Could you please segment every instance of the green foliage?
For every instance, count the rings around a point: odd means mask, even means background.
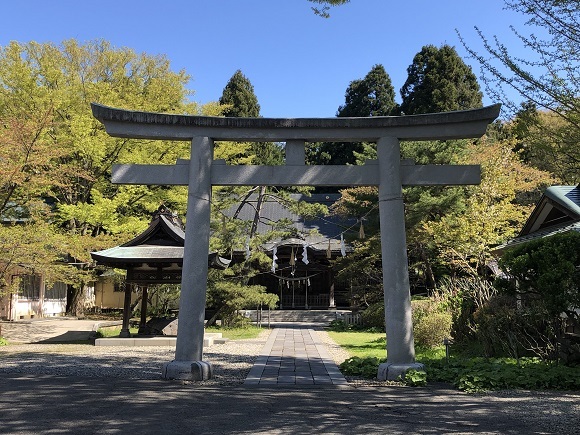
[[[355,117],[386,116],[391,115],[396,108],[395,98],[395,92],[389,76],[382,65],[378,64],[373,66],[367,75],[362,79],[353,80],[349,85],[345,94],[345,104],[339,107],[336,116],[341,117]],[[365,152],[366,147],[361,143],[345,142],[314,144],[309,151],[309,161],[313,164],[357,164],[357,154],[361,160],[361,154],[372,153],[373,145],[370,150]]]
[[[385,322],[384,301],[380,301],[369,306],[361,312],[362,320],[364,327],[369,328],[376,328],[380,331],[385,331]]]
[[[386,361],[375,357],[356,357],[356,356],[348,359],[339,365],[339,368],[344,375],[351,376],[358,376],[369,379],[376,378],[379,364]]]
[[[515,358],[528,354],[534,354],[546,361],[557,359],[558,338],[561,327],[560,319],[552,317],[545,309],[537,306],[523,306],[518,309],[515,298],[503,295],[493,298],[474,313],[475,329],[475,337],[483,347],[486,356],[495,356],[507,354]]]
[[[396,107],[395,98],[395,92],[389,76],[381,63],[373,66],[364,78],[351,81],[345,93],[345,104],[339,107],[336,116],[341,117],[356,117],[387,116],[391,114]]]
[[[400,108],[402,112],[408,115],[470,109],[482,106],[482,97],[477,80],[470,67],[465,64],[454,48],[448,45],[444,45],[439,48],[432,45],[423,46],[421,51],[415,55],[413,62],[407,69],[408,77],[401,90],[402,103]]]
[[[489,359],[477,358],[465,359],[453,358],[448,365],[444,360],[434,360],[430,361],[422,360],[425,364],[429,381],[442,382],[449,382],[462,391],[473,393],[489,390],[508,389],[522,389],[541,390],[546,389],[569,390],[576,390],[580,384],[580,367],[570,367],[547,364],[536,358],[522,358],[518,360],[507,358]]]
[[[425,364],[425,371],[408,371],[409,382],[424,386],[426,382],[444,382],[452,384],[460,390],[473,393],[487,390],[508,389],[525,389],[540,390],[545,389],[576,390],[580,384],[580,366],[565,366],[547,363],[538,358],[497,358],[493,359],[471,356],[471,349],[460,353],[460,348],[451,347],[452,357],[446,362],[444,347],[427,349],[417,348],[417,360]],[[384,355],[377,355],[373,344],[380,338],[378,334],[374,334],[374,340],[370,335],[359,332],[333,332],[330,337],[351,352],[354,348],[358,352],[357,356],[345,360],[339,367],[342,373],[348,376],[359,376],[371,379],[376,377],[379,364],[386,362]],[[406,375],[401,381],[407,382]]]
[[[7,340],[3,337],[0,336],[0,346],[7,346],[9,344]]]
[[[173,113],[201,113],[202,109],[187,101],[190,93],[185,87],[190,78],[182,71],[174,73],[166,57],[138,54],[127,48],[118,49],[101,40],[80,44],[73,39],[59,44],[33,42],[22,44],[15,42],[0,48],[0,116],[4,128],[0,133],[0,214],[24,217],[30,225],[44,225],[45,245],[30,243],[31,248],[47,251],[43,256],[57,255],[80,266],[64,268],[56,263],[39,262],[42,272],[50,272],[51,279],[66,282],[75,290],[74,301],[85,283],[94,279],[86,268],[91,262],[89,253],[129,238],[145,228],[152,212],[163,202],[183,215],[187,196],[182,188],[142,186],[114,186],[109,182],[112,163],[174,163],[177,157],[188,157],[188,144],[161,141],[148,142],[110,137],[91,113],[90,102],[132,109]],[[53,206],[40,212],[36,202]],[[60,236],[62,243],[51,243]],[[7,239],[0,238],[0,246]],[[16,225],[10,231],[17,232]]]
[[[224,116],[233,117],[259,117],[260,111],[260,106],[256,97],[253,86],[247,77],[238,69],[230,79],[226,85],[220,98],[219,103],[228,107],[222,111]]]
[[[437,291],[444,300],[444,304],[447,310],[451,312],[453,321],[451,335],[456,343],[466,344],[475,338],[476,324],[474,317],[475,312],[485,306],[496,293],[496,291],[492,284],[488,281],[479,277],[466,277],[464,278],[447,278],[439,281]]]
[[[219,281],[212,281],[208,284],[207,305],[217,310],[213,318],[208,321],[208,326],[211,326],[219,316],[222,321],[222,325],[229,327],[242,326],[250,321],[242,316],[239,311],[245,309],[254,309],[261,306],[266,306],[274,309],[279,299],[277,295],[266,293],[266,287],[257,285],[246,285],[230,280],[223,280]]]
[[[578,319],[579,315],[574,308],[580,307],[580,243],[580,234],[574,231],[533,241],[507,251],[499,261],[499,265],[508,278],[501,278],[497,280],[497,287],[501,292],[522,297],[525,304],[538,306],[544,308],[550,317],[555,318],[564,312],[570,319]]]
[[[427,386],[427,373],[423,370],[419,370],[411,369],[406,372],[404,376],[402,376],[401,380],[405,385],[413,387],[423,386]]]
[[[482,42],[481,53],[461,39],[463,45],[472,57],[481,64],[481,76],[486,86],[487,93],[493,100],[502,102],[504,108],[514,113],[519,110],[519,103],[508,96],[515,90],[527,101],[539,108],[556,114],[570,124],[577,144],[580,131],[580,100],[578,96],[577,72],[580,49],[580,3],[576,0],[506,0],[506,7],[522,14],[527,18],[526,28],[511,28],[520,43],[519,47],[507,46],[496,38],[488,40],[479,28],[475,28]],[[512,55],[517,51],[517,56]]]
[[[307,0],[310,2],[318,4],[323,5],[321,8],[315,7],[311,8],[315,14],[323,18],[330,18],[329,10],[331,6],[337,6],[345,4],[350,2],[350,0]]]
[[[441,345],[444,339],[450,337],[452,322],[452,316],[450,312],[444,311],[437,301],[428,300],[412,300],[413,334],[416,346],[433,347]]]

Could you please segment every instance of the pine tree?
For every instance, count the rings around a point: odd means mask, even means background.
[[[376,64],[364,78],[351,81],[345,93],[345,104],[339,107],[336,116],[341,117],[355,117],[388,116],[394,112],[397,106],[394,99],[395,93],[389,76],[382,65]],[[357,164],[356,154],[364,154],[365,146],[361,143],[354,143],[322,143],[310,150],[309,159],[315,164]]]
[[[464,63],[454,48],[448,45],[443,45],[440,49],[432,45],[423,46],[421,51],[415,55],[413,62],[407,69],[408,77],[401,90],[402,103],[400,110],[407,115],[461,110],[482,107],[482,95],[476,77],[469,66]]]
[[[219,100],[220,104],[229,106],[223,111],[223,115],[227,117],[260,117],[260,107],[252,85],[248,78],[244,76],[241,70],[237,70],[227,83]]]

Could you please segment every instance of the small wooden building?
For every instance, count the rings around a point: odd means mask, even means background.
[[[126,283],[124,289],[123,322],[121,336],[129,336],[129,320],[132,297],[131,289],[132,285],[140,286],[143,293],[142,298],[140,327],[144,327],[146,322],[147,304],[147,287],[154,284],[179,284],[181,280],[185,234],[184,226],[181,220],[165,206],[161,206],[153,215],[149,227],[136,237],[125,244],[101,251],[91,253],[92,258],[100,265],[127,270]],[[209,267],[226,268],[231,260],[223,259],[214,253],[208,256]]]

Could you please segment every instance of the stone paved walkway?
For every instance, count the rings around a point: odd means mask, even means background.
[[[320,384],[347,385],[347,382],[326,350],[325,345],[321,343],[315,330],[304,326],[297,325],[289,327],[277,327],[273,329],[265,345],[245,381],[245,385],[297,385]]]

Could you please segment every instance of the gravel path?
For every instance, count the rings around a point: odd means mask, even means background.
[[[17,374],[95,377],[104,377],[126,379],[160,379],[162,365],[172,360],[175,352],[174,347],[100,347],[76,344],[23,344],[0,347],[0,376]],[[503,413],[532,423],[542,433],[580,434],[580,392],[526,391],[499,391],[480,396],[491,403],[499,403]],[[201,386],[228,386],[242,384],[270,333],[265,329],[257,339],[229,341],[223,344],[216,344],[204,350],[204,358],[214,364],[214,379],[197,383]],[[328,352],[338,365],[351,355],[333,342],[325,331],[317,329],[318,337],[327,347]],[[358,389],[387,387],[392,383],[347,378],[351,386]]]

